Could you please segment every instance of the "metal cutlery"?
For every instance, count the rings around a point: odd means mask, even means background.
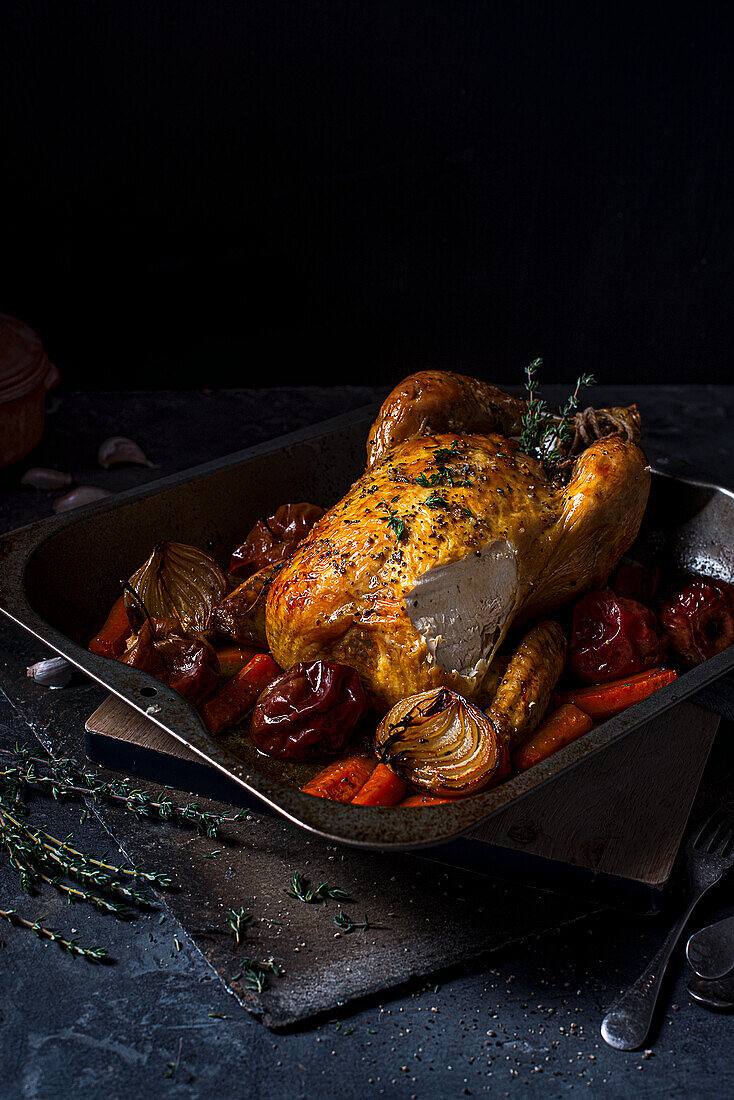
[[[668,963],[695,908],[708,890],[719,882],[723,876],[734,864],[734,821],[717,813],[708,818],[686,847],[686,871],[690,894],[689,904],[646,969],[636,982],[617,999],[604,1018],[601,1029],[602,1036],[609,1045],[619,1050],[633,1050],[643,1046],[649,1033],[655,1008]]]
[[[711,1009],[722,1011],[734,1008],[734,974],[729,974],[720,979],[711,981],[694,975],[688,982],[688,991],[692,998],[701,1004]]]
[[[700,977],[711,980],[719,979],[734,969],[734,915],[709,925],[692,935],[687,942],[686,953],[689,964]]]

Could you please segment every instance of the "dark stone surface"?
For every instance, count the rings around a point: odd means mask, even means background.
[[[0,903],[77,929],[85,943],[106,943],[119,961],[114,967],[94,967],[9,928],[0,928],[1,1096],[114,1095],[210,1096],[218,1091],[253,1097],[345,1096],[438,1097],[471,1094],[562,1096],[573,1089],[614,1096],[730,1096],[734,1087],[730,1017],[713,1015],[688,1000],[682,960],[674,974],[650,1053],[619,1054],[604,1046],[598,1030],[603,1008],[642,968],[667,926],[668,915],[651,922],[610,910],[536,942],[508,948],[492,963],[445,978],[443,986],[419,985],[380,1004],[374,1002],[295,1034],[273,1035],[240,1008],[164,901],[162,925],[157,914],[122,925],[79,907],[59,909],[49,894],[25,900],[4,863],[0,863]],[[94,469],[96,446],[107,433],[134,435],[165,474],[364,402],[369,390],[220,394],[62,395],[42,448],[18,469],[3,472],[3,527],[38,518],[50,510],[50,496],[17,487],[17,478],[29,464],[52,464],[68,468],[81,481],[118,489],[149,479],[156,471],[129,469],[105,472]],[[734,463],[728,429],[734,405],[734,391],[721,387],[644,387],[636,391],[652,444],[725,484],[734,485]],[[64,707],[60,693],[23,713],[21,689],[0,699],[0,742],[82,738],[77,707]],[[59,833],[73,830],[94,851],[113,849],[109,820],[90,819],[81,830],[74,811],[38,799],[33,812]],[[705,781],[710,797],[732,800],[729,727],[718,741]],[[0,645],[0,660],[6,672],[24,661],[27,643],[21,634],[7,630]],[[102,698],[98,688],[82,683],[71,689],[89,711]],[[701,923],[727,908],[724,892],[701,915]],[[602,390],[602,401],[630,398]],[[191,839],[191,849],[210,843]],[[464,919],[457,901],[457,928]],[[166,1064],[179,1062],[171,1077]]]

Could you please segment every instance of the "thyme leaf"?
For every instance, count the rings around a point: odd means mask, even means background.
[[[391,505],[382,500],[380,504],[386,510],[387,515],[381,518],[396,534],[398,541],[402,541],[407,535],[407,526],[405,522],[391,506]],[[395,497],[391,503],[393,503],[399,498]]]
[[[252,914],[246,913],[243,907],[239,907],[238,909],[230,908],[226,911],[228,925],[234,934],[237,945],[239,946],[247,924],[252,920]]]
[[[445,463],[461,456],[458,439],[454,439],[450,448],[439,448],[434,452],[432,461],[435,463]]]
[[[341,908],[333,922],[337,928],[344,933],[348,933],[356,929],[362,929],[366,930],[372,927],[368,922],[366,914],[363,922],[354,922]]]
[[[525,411],[521,419],[520,450],[540,461],[551,478],[556,475],[560,464],[566,457],[565,448],[573,433],[574,417],[578,407],[579,390],[595,383],[594,375],[585,373],[577,378],[575,389],[565,404],[555,412],[551,411],[545,400],[539,396],[538,370],[542,365],[543,360],[539,358],[532,361],[526,368],[526,389],[528,394]]]
[[[319,903],[326,905],[328,899],[341,900],[348,900],[347,892],[337,887],[330,886],[328,882],[323,882],[315,887],[310,887],[307,879],[299,873],[293,873],[287,894],[304,903]]]

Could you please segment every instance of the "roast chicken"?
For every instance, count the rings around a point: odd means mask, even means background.
[[[639,420],[634,411],[612,410],[586,420],[572,445],[566,479],[551,480],[540,462],[522,451],[516,439],[525,403],[489,385],[446,372],[430,371],[411,376],[386,401],[369,436],[367,470],[343,498],[319,520],[270,584],[265,612],[268,643],[277,662],[286,669],[300,661],[330,659],[356,668],[375,705],[384,711],[406,697],[444,686],[485,707],[494,697],[508,661],[501,651],[509,633],[548,615],[588,588],[601,586],[637,535],[649,492],[650,474],[638,444]]]

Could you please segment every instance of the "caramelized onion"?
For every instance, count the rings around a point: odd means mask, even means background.
[[[199,548],[176,542],[161,541],[155,547],[151,555],[129,580],[129,586],[134,592],[126,591],[124,595],[125,606],[131,623],[139,627],[142,623],[142,603],[148,615],[159,618],[176,618],[186,630],[200,633],[209,630],[212,610],[228,591],[226,578],[214,560]]]
[[[460,797],[475,793],[504,778],[509,770],[509,745],[485,714],[457,693],[442,687],[409,697],[396,704],[380,723],[375,736],[375,750],[380,758],[416,788],[437,795]]]

